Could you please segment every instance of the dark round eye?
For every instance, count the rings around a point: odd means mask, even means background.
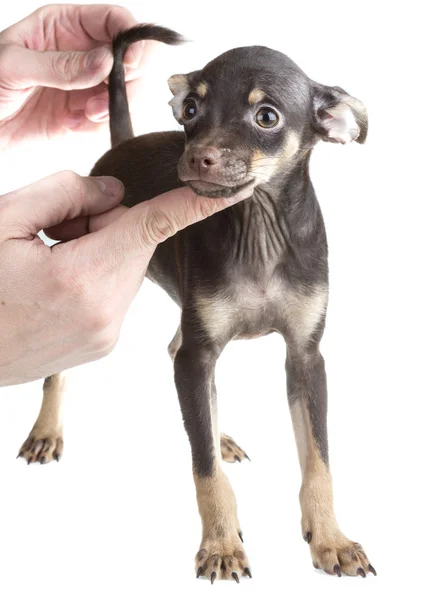
[[[256,117],[256,121],[258,125],[264,128],[271,128],[276,126],[279,121],[279,117],[277,113],[273,110],[269,108],[262,108],[257,112]]]
[[[193,99],[189,99],[184,103],[183,108],[183,119],[187,121],[188,121],[194,118],[197,114],[197,107],[196,103]]]

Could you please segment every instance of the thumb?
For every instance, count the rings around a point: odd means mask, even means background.
[[[123,183],[112,177],[83,177],[71,171],[63,171],[0,197],[0,208],[2,212],[1,227],[3,238],[6,233],[8,238],[17,237],[24,238],[35,235],[41,230],[80,216],[96,215],[109,210],[116,206],[122,199],[124,191]]]
[[[22,89],[36,85],[66,90],[91,88],[102,82],[109,74],[112,68],[113,60],[111,49],[105,46],[94,49],[88,52],[72,51],[59,52],[53,51],[41,52],[32,50],[13,44],[0,46],[0,81],[11,89]]]
[[[78,241],[89,245],[87,254],[97,260],[104,269],[113,269],[137,263],[145,268],[158,244],[190,225],[202,220],[231,205],[250,196],[253,188],[247,188],[229,198],[210,198],[199,196],[188,187],[184,187],[163,194],[151,200],[139,204],[117,216],[114,211],[91,218],[89,229],[92,233]]]

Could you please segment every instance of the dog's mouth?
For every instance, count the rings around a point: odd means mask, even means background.
[[[250,186],[252,190],[254,179],[252,178],[242,184],[235,186],[228,186],[200,180],[189,180],[185,182],[197,195],[215,198],[230,197],[238,194]]]

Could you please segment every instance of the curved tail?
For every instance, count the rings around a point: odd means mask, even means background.
[[[113,48],[114,62],[112,70],[109,77],[109,104],[110,124],[111,142],[113,147],[126,140],[134,137],[129,109],[125,80],[125,73],[123,63],[124,57],[127,50],[130,45],[136,42],[144,40],[153,40],[165,43],[171,45],[176,45],[185,41],[183,37],[174,31],[159,26],[148,24],[142,24],[123,31],[117,34],[113,41]]]

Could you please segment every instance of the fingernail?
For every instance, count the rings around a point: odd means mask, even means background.
[[[109,106],[108,99],[102,96],[98,96],[91,98],[88,102],[87,111],[88,109],[88,115],[93,118],[99,118],[104,116],[108,114],[109,110]]]
[[[122,194],[124,187],[121,181],[116,178],[109,176],[103,176],[101,177],[93,178],[96,180],[99,187],[102,192],[107,194],[111,196],[118,196]]]
[[[94,71],[99,70],[103,63],[106,59],[111,53],[110,49],[106,47],[100,47],[88,53],[86,60],[86,65],[89,70]]]

